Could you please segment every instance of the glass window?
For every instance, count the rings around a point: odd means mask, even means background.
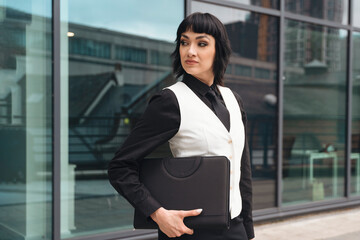
[[[227,1],[234,2],[244,4],[254,5],[255,6],[259,6],[267,8],[273,8],[278,9],[279,7],[279,0],[250,0],[252,1],[246,0],[229,0]]]
[[[272,78],[270,76],[270,70],[266,69],[259,68],[255,68],[255,77],[258,78],[264,79],[268,79]]]
[[[220,19],[224,24],[227,30],[233,52],[230,62],[234,67],[234,72],[226,72],[224,84],[239,94],[243,99],[248,119],[247,130],[253,175],[254,209],[261,209],[275,206],[276,194],[276,160],[277,132],[277,79],[270,74],[276,75],[277,70],[278,48],[278,18],[256,13],[196,2],[192,2],[191,10],[195,12],[199,11],[212,13]]]
[[[285,20],[285,39],[284,85],[283,156],[283,200],[285,204],[307,202],[340,197],[344,195],[344,159],[346,126],[345,122],[346,96],[346,65],[347,31],[290,20]],[[300,35],[305,37],[296,38]]]
[[[172,62],[171,57],[170,57],[168,52],[164,52],[157,50],[151,50],[151,64],[165,66],[172,66]]]
[[[360,1],[356,0],[352,0],[352,11],[353,21],[353,25],[357,27],[360,27],[360,14],[358,14],[360,11]]]
[[[174,43],[177,28],[184,16],[184,1],[180,0],[171,1],[165,0],[131,0],[117,1],[109,0],[97,1],[75,0],[61,0],[62,23],[61,36],[61,48],[62,60],[61,67],[62,121],[61,126],[62,134],[61,184],[62,197],[61,206],[61,219],[62,239],[114,231],[123,231],[133,235],[133,207],[113,189],[108,180],[107,166],[116,151],[122,144],[144,110],[150,97],[159,90],[175,82],[172,72],[170,56],[175,47]],[[168,154],[168,145],[160,147],[154,154]]]
[[[352,120],[351,151],[351,193],[356,195],[360,195],[360,103],[360,67],[358,63],[360,62],[360,32],[353,32],[353,68],[352,72],[353,78],[353,83],[352,90],[353,88],[352,103]]]
[[[52,48],[52,16],[52,0],[23,1],[0,1],[0,122],[0,239],[52,239],[52,90]]]
[[[243,76],[252,77],[252,67],[250,66],[246,66],[238,64],[236,64],[235,67],[235,75]]]
[[[317,18],[338,22],[344,24],[348,24],[348,0],[329,0],[325,1],[297,0],[285,0],[285,9],[290,12],[304,15]]]
[[[95,41],[90,39],[86,39],[74,37],[69,38],[69,50],[71,55],[79,54],[80,55],[90,56],[102,58],[110,58],[110,44],[106,42]]]
[[[119,60],[131,62],[145,63],[146,65],[147,57],[147,53],[146,49],[135,48],[130,46],[116,46],[116,54],[115,58]]]

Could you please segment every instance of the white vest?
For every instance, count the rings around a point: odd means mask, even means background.
[[[181,118],[179,130],[175,136],[169,140],[170,148],[174,157],[203,156],[227,156],[230,161],[231,168],[230,183],[230,210],[231,218],[238,216],[242,209],[242,201],[239,186],[241,171],[241,159],[244,146],[245,138],[244,126],[242,122],[241,112],[237,101],[233,93],[229,88],[218,86],[225,103],[230,114],[230,133],[220,120],[210,108],[183,82],[177,82],[177,83],[167,88],[172,90],[177,98],[180,110],[180,118]]]

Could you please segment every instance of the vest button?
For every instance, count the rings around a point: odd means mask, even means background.
[[[230,190],[232,190],[232,186],[230,186]]]
[[[234,172],[231,170],[230,173],[231,174]]]
[[[229,159],[232,159],[234,157],[230,156],[229,155]]]
[[[229,141],[228,139],[228,143],[231,144],[232,142],[231,138]]]

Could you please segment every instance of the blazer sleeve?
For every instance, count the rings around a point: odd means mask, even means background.
[[[108,167],[108,175],[111,185],[134,207],[148,217],[161,206],[159,202],[153,198],[148,190],[139,180],[139,166],[142,160],[159,146],[166,142],[176,134],[180,125],[180,112],[178,103],[175,95],[170,89],[165,89],[152,97],[144,113],[137,123],[124,143],[116,152]]]
[[[255,237],[254,232],[253,220],[252,213],[252,177],[250,160],[250,156],[246,125],[247,127],[247,118],[246,113],[244,109],[243,102],[240,96],[235,92],[233,92],[238,102],[242,114],[242,118],[245,130],[245,144],[241,160],[241,176],[239,186],[240,184],[240,189],[242,200],[242,211],[239,215],[243,218],[243,222],[248,238],[251,239]]]

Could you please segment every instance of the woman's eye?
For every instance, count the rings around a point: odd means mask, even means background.
[[[198,44],[200,47],[204,47],[208,45],[206,42],[201,42]]]
[[[183,46],[185,46],[189,44],[185,41],[183,40],[179,42],[181,43],[180,44]]]

